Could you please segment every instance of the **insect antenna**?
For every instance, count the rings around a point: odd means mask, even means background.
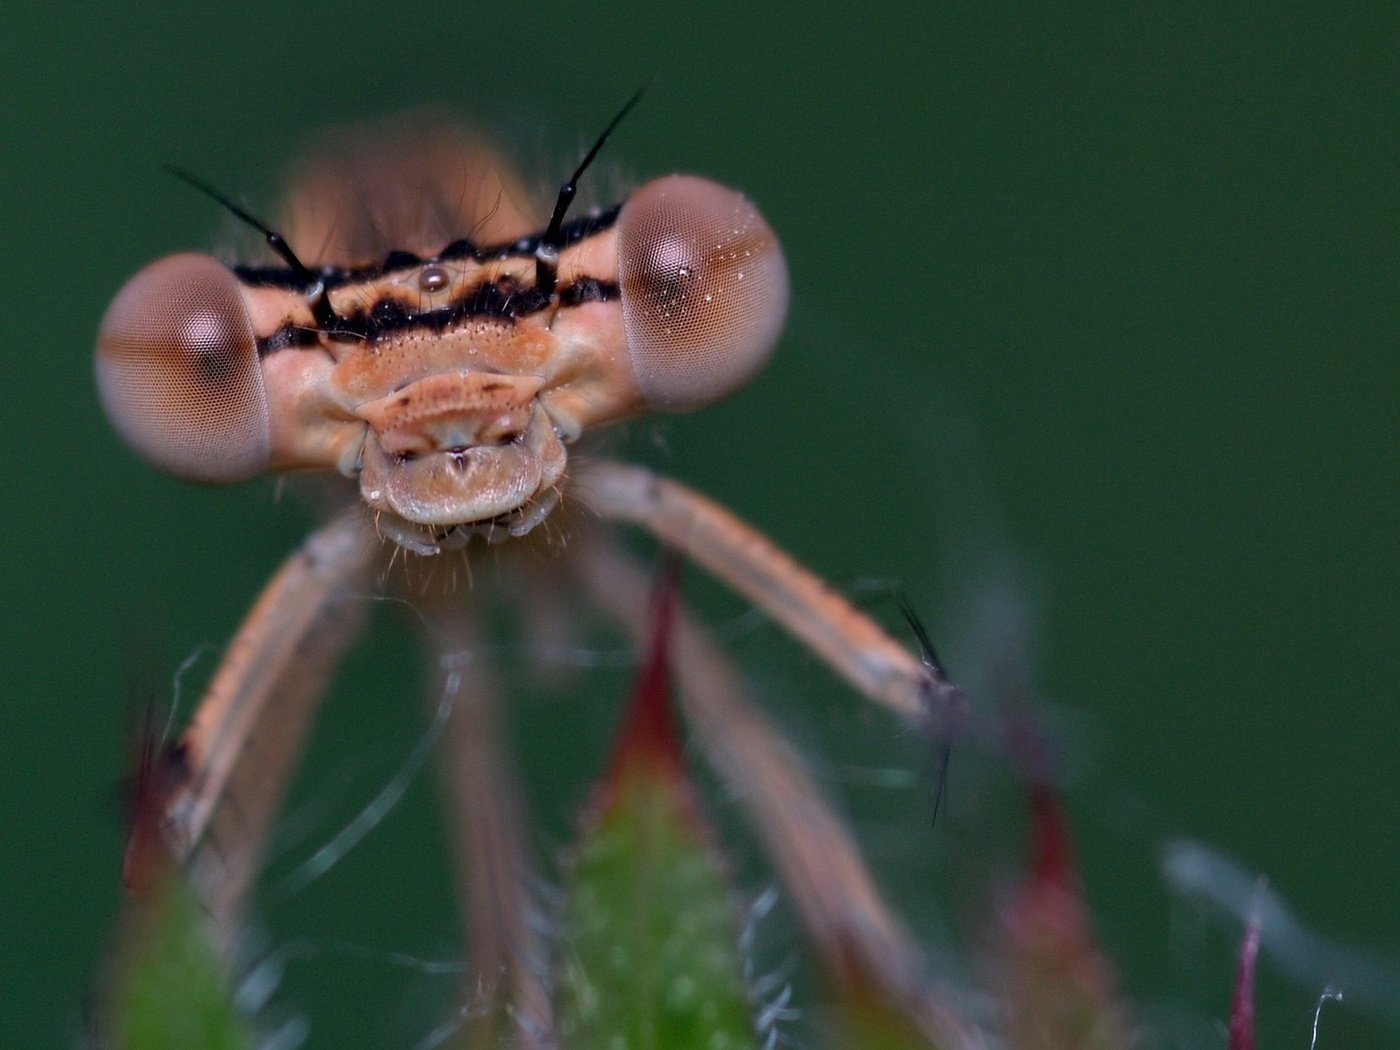
[[[538,290],[546,295],[552,294],[556,284],[562,225],[566,214],[576,195],[578,181],[591,164],[610,135],[641,99],[651,85],[649,81],[641,86],[617,113],[598,138],[571,176],[560,188],[549,224],[536,249],[536,279]]]
[[[335,331],[339,326],[339,319],[332,306],[322,278],[301,261],[281,234],[271,228],[199,177],[183,169],[170,165],[163,165],[165,171],[218,203],[240,220],[263,234],[270,249],[288,265],[305,286],[305,293],[311,301],[312,312],[318,326],[327,331]]]

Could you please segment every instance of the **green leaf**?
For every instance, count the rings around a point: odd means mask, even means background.
[[[626,1047],[630,1050],[720,1050],[754,1045],[753,1029],[742,977],[738,922],[721,861],[700,834],[684,786],[642,771],[620,776],[609,806],[581,841],[565,905],[559,979],[561,996],[558,1021],[561,1038],[569,1047]]]
[[[173,872],[163,879],[129,909],[109,1007],[112,1043],[123,1050],[173,1050],[197,1047],[201,1050],[250,1050],[254,1044],[247,1026],[232,1005],[224,966],[208,934],[207,927],[185,883]]]
[[[561,1044],[575,1050],[720,1050],[755,1046],[755,1034],[743,978],[739,922],[723,862],[699,813],[697,798],[685,774],[679,737],[671,716],[666,673],[666,647],[675,589],[674,575],[663,581],[656,612],[652,650],[620,732],[612,766],[585,821],[566,888],[557,976],[559,1000],[556,1018]]]

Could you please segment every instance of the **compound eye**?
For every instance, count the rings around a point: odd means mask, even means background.
[[[252,323],[235,276],[214,258],[184,253],[159,260],[138,273],[119,292],[103,317],[96,345],[96,377],[102,401],[111,424],[134,451],[156,467],[189,481],[228,483],[249,479],[268,465],[270,440],[267,406]]]
[[[652,407],[676,410],[696,408],[726,396],[754,377],[770,356],[785,319],[788,297],[788,274],[781,248],[768,223],[742,194],[704,179],[677,175],[654,180],[636,191],[624,205],[619,220],[619,274],[624,323],[629,350],[640,389]]]

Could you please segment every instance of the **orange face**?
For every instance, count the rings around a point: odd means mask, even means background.
[[[404,156],[401,181],[383,153],[362,170],[369,185],[433,184],[415,217],[400,191],[392,200],[393,222],[367,211],[365,187],[340,170],[336,186],[311,178],[292,199],[291,231],[317,251],[315,268],[227,267],[208,256],[185,254],[158,260],[131,279],[108,308],[97,339],[96,371],[104,406],[115,429],[137,453],[159,468],[190,481],[230,484],[266,471],[332,469],[354,479],[385,534],[423,554],[461,545],[473,535],[523,535],[549,514],[564,481],[568,447],[587,430],[650,410],[685,411],[722,399],[753,377],[770,356],[786,315],[787,269],[776,237],[752,204],[740,194],[698,177],[670,176],[645,184],[620,206],[564,225],[549,239],[511,204],[513,180],[491,155],[454,152],[435,139],[435,175],[423,177],[424,150]],[[362,238],[367,221],[379,236],[403,228],[406,240],[366,262]],[[444,209],[453,171],[470,184]],[[424,247],[431,226],[442,239]]]

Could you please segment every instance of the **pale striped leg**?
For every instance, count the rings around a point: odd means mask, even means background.
[[[829,968],[855,987],[872,987],[905,1012],[941,1046],[973,1046],[968,1028],[934,998],[922,952],[883,901],[848,829],[829,805],[786,740],[747,699],[739,673],[687,611],[681,610],[676,619],[671,651],[685,716],[706,758],[747,813],[806,930]],[[600,537],[582,544],[574,568],[593,602],[622,622],[641,644],[648,634],[648,573],[616,543]]]
[[[552,1008],[546,981],[549,959],[531,892],[539,883],[530,859],[524,799],[510,762],[498,685],[476,622],[455,603],[462,595],[438,595],[424,613],[433,635],[436,678],[456,694],[443,736],[439,766],[449,817],[449,826],[468,961],[464,1031],[451,1045],[485,1049],[504,1045],[539,1050],[554,1046]]]
[[[173,854],[188,867],[191,884],[227,944],[234,936],[261,860],[263,848],[321,699],[337,664],[365,624],[365,602],[347,597],[364,586],[381,544],[358,507],[317,530],[289,557],[266,586],[225,652],[224,658],[169,760],[171,787],[164,826]]]
[[[965,705],[960,692],[928,664],[891,639],[881,627],[753,527],[699,493],[645,469],[608,461],[594,461],[579,468],[570,490],[602,517],[639,525],[707,569],[777,621],[867,697],[887,707],[912,724],[938,732],[948,732]]]

